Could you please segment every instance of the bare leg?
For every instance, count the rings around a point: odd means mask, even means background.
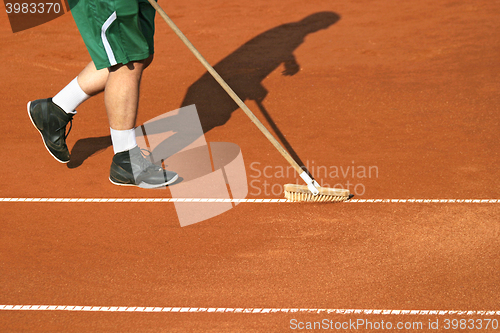
[[[139,89],[143,66],[140,62],[132,62],[126,65],[118,65],[109,69],[109,76],[105,88],[105,94],[104,99],[110,127],[116,130],[126,130],[134,128],[136,119],[139,99]]]
[[[109,72],[107,68],[97,70],[93,62],[90,62],[82,71],[78,76],[78,83],[83,91],[88,95],[92,96],[104,91]]]
[[[82,71],[78,76],[78,83],[83,91],[88,95],[92,96],[104,91],[109,76],[110,70],[106,68],[97,70],[93,62],[90,62]],[[150,57],[140,62],[144,65],[141,71],[149,66],[153,59],[152,54]]]

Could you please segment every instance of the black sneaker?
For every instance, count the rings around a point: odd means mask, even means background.
[[[154,188],[168,185],[176,181],[178,177],[177,173],[166,170],[162,167],[154,164],[144,157],[142,150],[138,147],[133,148],[133,149],[115,154],[113,158],[110,170],[110,180],[114,185],[131,186],[138,186],[144,188]]]
[[[30,102],[27,104],[28,113],[33,124],[38,130],[42,137],[45,146],[51,155],[58,161],[62,163],[68,163],[70,160],[70,154],[66,142],[66,138],[71,130],[73,114],[68,114],[58,106],[52,102],[52,98],[41,99]],[[70,127],[67,134],[66,131],[66,125],[70,122]]]

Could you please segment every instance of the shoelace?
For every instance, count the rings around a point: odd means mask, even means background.
[[[163,169],[159,166],[154,164],[149,160],[149,156],[151,156],[151,152],[148,150],[143,148],[139,148],[139,153],[140,151],[141,156],[137,156],[138,158],[138,162],[140,166],[141,170],[146,171],[151,169],[152,170],[157,171],[161,169]]]
[[[66,140],[70,133],[72,128],[72,124],[73,114],[67,114],[69,115],[69,119],[70,127],[68,131],[66,133],[66,129],[65,132],[64,139]],[[55,130],[58,131],[59,131],[67,126],[67,121],[66,124],[63,125],[57,129]]]

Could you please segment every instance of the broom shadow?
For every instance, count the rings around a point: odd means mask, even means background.
[[[266,31],[258,35],[244,44],[213,67],[243,101],[251,100],[255,101],[269,126],[283,146],[300,165],[304,165],[299,157],[278,127],[264,106],[263,102],[269,92],[261,83],[266,77],[278,68],[283,65],[282,76],[292,76],[299,72],[300,66],[293,52],[301,45],[309,34],[328,28],[339,20],[340,16],[333,12],[326,11],[312,14],[299,21],[281,25]],[[204,134],[227,123],[233,112],[239,109],[237,105],[207,71],[188,88],[180,108],[195,104]],[[165,158],[178,152],[196,140],[200,136],[195,136],[188,130],[182,131],[182,125],[186,124],[186,118],[181,109],[178,115],[148,123],[148,134],[166,133],[174,130],[174,134],[157,145],[152,153],[156,152]],[[75,165],[92,155],[92,148],[72,150],[72,160],[77,153]],[[88,142],[81,142],[97,145],[94,153],[103,147],[104,141],[95,140]],[[87,139],[83,139],[78,141],[75,147],[82,141]]]

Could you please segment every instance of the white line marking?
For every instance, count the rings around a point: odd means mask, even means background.
[[[483,310],[479,311],[473,310],[405,310],[383,309],[327,309],[299,308],[209,308],[187,307],[123,307],[115,306],[111,307],[91,306],[37,305],[0,305],[0,310],[15,311],[62,311],[85,312],[149,312],[196,313],[206,312],[207,313],[247,313],[258,314],[281,313],[311,313],[344,314],[390,315],[437,315],[442,316],[447,315],[470,316],[500,316],[500,311]]]
[[[239,203],[243,202],[272,203],[288,202],[288,199],[235,199],[213,198],[0,198],[0,202],[23,202],[30,203],[28,202],[69,203],[142,203],[170,203],[181,202],[194,203],[198,202],[207,203],[225,203],[232,202]]]
[[[225,203],[229,202],[240,203],[277,203],[290,202],[286,199],[239,199],[195,198],[0,198],[0,202],[38,202],[61,203],[147,203],[163,203],[190,202],[194,203],[198,202],[219,203]],[[444,203],[448,204],[453,203],[483,204],[488,203],[500,203],[500,199],[350,199],[344,203]]]
[[[482,203],[500,203],[500,199],[351,199],[345,202],[348,203],[475,203],[473,204]]]

